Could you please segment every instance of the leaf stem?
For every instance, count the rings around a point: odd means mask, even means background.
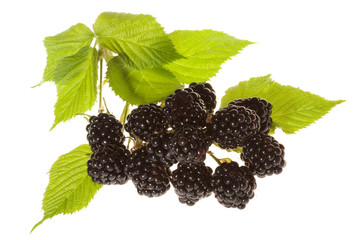
[[[99,113],[103,113],[104,112],[104,108],[102,102],[102,90],[103,86],[102,75],[103,70],[102,72],[103,61],[104,60],[100,59],[100,80],[99,95]]]

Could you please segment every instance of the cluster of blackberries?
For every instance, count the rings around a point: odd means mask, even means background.
[[[284,147],[269,135],[272,121],[271,116],[272,105],[265,100],[257,97],[234,100],[225,107],[215,112],[216,102],[215,92],[209,83],[191,83],[188,88],[177,90],[166,99],[162,107],[154,103],[139,106],[128,115],[124,128],[137,143],[130,152],[123,144],[125,138],[122,131],[123,125],[112,115],[104,113],[91,117],[87,130],[87,138],[93,152],[90,159],[87,163],[89,175],[94,182],[102,184],[125,184],[129,178],[136,187],[139,194],[151,197],[161,196],[173,186],[180,202],[191,206],[201,199],[208,196],[213,192],[220,203],[226,207],[236,207],[242,209],[254,195],[256,187],[255,174],[259,177],[280,173],[285,165],[284,154]],[[241,158],[246,166],[240,166],[235,162],[222,162],[214,171],[204,163],[210,146],[213,142],[223,149],[234,149],[242,146]],[[174,171],[169,170],[175,163],[179,163]]]

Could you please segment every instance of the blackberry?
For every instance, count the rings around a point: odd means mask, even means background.
[[[272,104],[265,100],[258,97],[249,97],[251,98],[240,99],[236,99],[230,102],[229,105],[243,106],[250,109],[255,111],[256,113],[260,118],[261,125],[260,132],[262,133],[269,134],[272,122],[272,118],[270,117],[272,112]]]
[[[167,133],[166,131],[162,131],[162,132],[155,134],[151,135],[149,141],[149,142],[146,148],[148,153],[151,154],[151,159],[159,161],[163,163],[165,167],[170,167],[177,162],[170,152],[169,145],[169,143],[174,134],[172,133]]]
[[[190,125],[204,127],[206,123],[207,114],[205,105],[199,94],[195,92],[190,88],[183,89],[178,89],[165,100],[165,105],[164,110],[169,119],[169,123],[173,129],[177,129],[184,126]]]
[[[252,135],[257,133],[260,129],[260,119],[258,115],[254,111],[241,106],[229,105],[221,109],[216,112],[212,118],[210,129],[213,139],[221,148],[228,149],[233,149],[239,146],[243,146],[245,140]]]
[[[198,163],[203,162],[206,158],[206,154],[212,142],[211,138],[209,138],[205,130],[204,130],[199,127],[195,127],[187,126],[189,127],[184,127],[176,131],[174,135],[171,139],[169,144],[170,150],[171,155],[179,162],[191,162]]]
[[[254,197],[254,191],[257,187],[256,182],[254,176],[250,173],[249,169],[244,166],[240,167],[236,162],[227,163],[225,162],[216,168],[211,181],[212,188],[219,203],[228,208],[232,207],[235,208],[244,209],[246,204]]]
[[[194,82],[189,85],[189,86],[192,90],[200,95],[206,106],[206,108],[207,112],[212,113],[213,113],[217,103],[216,100],[216,95],[214,90],[210,84],[208,83],[198,83]]]
[[[245,164],[255,176],[255,174],[259,177],[264,177],[267,175],[278,174],[282,172],[283,167],[285,167],[286,163],[284,159],[284,146],[276,141],[273,137],[265,134],[256,134],[247,140],[245,145],[242,150],[241,157]]]
[[[148,197],[157,197],[162,195],[170,189],[169,178],[171,174],[170,170],[164,166],[161,162],[153,160],[147,151],[144,147],[137,150],[132,153],[125,167],[125,171],[128,176],[132,181],[136,187],[137,191],[140,195],[144,195]]]
[[[212,173],[212,169],[206,165],[203,162],[198,164],[188,163],[179,163],[177,169],[173,171],[171,180],[172,184],[175,189],[175,193],[178,195],[180,203],[186,203],[189,207],[193,205],[201,199],[210,195],[212,191],[211,184],[210,184]]]
[[[140,138],[141,140],[148,141],[150,135],[162,131],[168,127],[168,120],[162,108],[154,103],[150,103],[152,104],[141,105],[137,108],[132,111],[127,117],[127,121],[125,125],[125,130],[130,133],[131,136]]]
[[[118,146],[107,144],[102,148],[93,153],[87,163],[87,169],[88,175],[92,178],[93,182],[103,184],[109,184],[107,185],[116,184],[123,184],[127,182],[127,177],[124,171],[125,165],[129,157],[130,153],[124,145]]]
[[[89,121],[89,123],[86,128],[87,132],[88,132],[87,137],[90,146],[92,151],[96,151],[100,149],[107,144],[112,144],[118,146],[124,143],[124,136],[122,130],[123,125],[116,119],[113,115],[105,113],[101,113],[97,116],[92,116]]]

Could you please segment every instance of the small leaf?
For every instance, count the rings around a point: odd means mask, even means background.
[[[94,25],[94,29],[95,33],[98,37],[98,41],[101,46],[114,52],[119,54],[124,61],[132,67],[139,69],[151,68],[161,66],[166,63],[181,57],[176,51],[171,41],[161,25],[150,15],[145,15],[141,14],[137,15],[124,13],[105,12],[100,14]]]
[[[109,80],[109,84],[113,91],[125,101],[133,105],[147,104],[153,102],[157,102],[163,100],[170,94],[174,92],[177,88],[181,88],[182,86],[170,72],[162,67],[142,70],[137,70],[129,67],[119,56],[115,57],[109,62],[106,76]]]
[[[57,35],[45,38],[44,43],[47,53],[47,64],[45,68],[43,77],[43,81],[52,81],[55,69],[59,61],[65,57],[71,56],[78,52],[82,48],[86,46],[90,46],[94,36],[93,32],[85,25],[80,23],[71,27],[65,31]]]
[[[238,147],[232,150],[235,152],[238,153],[242,153],[242,147]]]
[[[88,144],[80,145],[80,146],[68,153],[59,157],[57,161],[52,166],[49,173],[49,183],[44,194],[42,205],[42,209],[44,210],[44,215],[41,221],[36,224],[32,229],[31,232],[45,220],[59,214],[64,214],[73,213],[86,207],[96,193],[102,186],[102,185],[93,182],[87,173],[87,168],[86,164],[92,152]]]
[[[271,80],[270,75],[267,76],[252,78],[250,80],[241,82],[236,86],[229,88],[221,101],[221,108],[228,105],[229,102],[238,98],[244,98],[256,96],[265,99],[270,102],[273,106],[272,110],[273,128],[278,127],[282,129],[285,133],[292,134],[299,130],[308,126],[323,116],[335,106],[345,101],[342,100],[330,101],[309,92],[303,91],[301,89],[289,86],[282,85]]]
[[[246,40],[239,40],[225,33],[211,30],[206,30],[196,31],[186,30],[182,31],[181,30],[173,32],[169,35],[173,42],[177,51],[186,58],[178,59],[164,66],[175,75],[181,83],[204,82],[208,80],[218,72],[224,62],[240,52],[243,48],[253,43]]]
[[[90,47],[84,47],[74,55],[62,59],[58,64],[53,78],[57,86],[58,98],[57,102],[55,105],[55,120],[52,129],[60,122],[69,120],[78,113],[83,113],[91,109],[96,100],[97,90],[96,86],[98,77],[97,74],[97,50]]]

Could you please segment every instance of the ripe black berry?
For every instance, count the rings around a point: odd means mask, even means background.
[[[194,83],[196,82],[189,84],[189,88],[190,88],[195,92],[199,94],[204,102],[205,103],[207,112],[212,113],[213,113],[217,103],[216,100],[216,95],[214,90],[210,84],[208,83]]]
[[[124,171],[125,165],[128,160],[130,153],[124,145],[118,146],[113,145],[107,144],[102,148],[93,153],[87,163],[87,170],[88,174],[94,182],[102,184],[109,184],[107,185],[116,184],[123,184],[127,182],[127,177]]]
[[[246,204],[254,197],[254,191],[257,187],[256,182],[254,176],[250,173],[249,169],[243,166],[240,168],[236,162],[232,162],[230,163],[223,163],[215,169],[211,182],[212,188],[219,203],[228,208],[231,207],[235,208],[244,209]]]
[[[245,140],[249,137],[256,133],[260,130],[260,119],[258,115],[254,111],[241,106],[229,105],[221,109],[216,112],[212,118],[212,122],[210,126],[210,130],[214,141],[222,148],[227,149],[233,149],[239,146],[243,146]]]
[[[199,163],[203,162],[206,158],[206,154],[212,142],[211,138],[209,138],[205,130],[204,130],[199,127],[193,127],[189,126],[187,127],[183,127],[176,131],[174,135],[171,139],[169,145],[171,154],[177,161],[182,162],[190,162]]]
[[[128,176],[132,181],[136,187],[137,191],[140,195],[144,195],[148,197],[157,197],[162,195],[170,189],[169,178],[171,174],[170,170],[164,166],[162,162],[152,160],[152,159],[146,149],[143,146],[143,148],[133,151],[126,165],[125,171]]]
[[[141,140],[148,141],[150,135],[161,131],[166,129],[168,125],[168,120],[162,108],[154,103],[145,105],[141,105],[130,113],[127,118],[127,122],[125,125],[125,130],[130,133],[131,136],[140,138]]]
[[[176,193],[179,197],[179,201],[188,205],[188,206],[192,206],[202,198],[207,197],[211,194],[212,190],[210,183],[212,174],[212,169],[206,165],[203,162],[199,164],[185,163],[179,163],[177,169],[173,171],[171,181]]]
[[[150,154],[152,159],[155,161],[159,161],[163,163],[165,167],[170,167],[175,163],[177,163],[177,161],[172,155],[170,152],[169,143],[171,139],[174,135],[173,133],[167,133],[166,131],[162,131],[162,132],[155,134],[151,135],[149,139],[149,142],[146,148],[148,153]]]
[[[122,132],[122,128],[123,126],[113,115],[105,113],[101,113],[97,116],[92,116],[89,121],[89,123],[86,128],[87,132],[88,132],[87,137],[90,146],[92,151],[96,151],[102,148],[104,145],[109,144],[120,146],[124,141],[124,136]]]
[[[230,102],[229,105],[243,106],[247,108],[255,111],[258,116],[259,116],[261,121],[261,125],[260,132],[262,133],[269,134],[272,122],[272,118],[270,117],[272,112],[272,107],[271,103],[270,103],[264,99],[260,99],[259,97],[249,97],[251,98],[240,99],[236,99]]]
[[[284,146],[276,141],[273,137],[268,135],[262,134],[256,134],[247,140],[241,154],[241,158],[245,163],[245,165],[249,168],[251,172],[259,177],[264,177],[267,175],[278,174],[282,172],[283,167],[285,167],[286,163],[284,159]]]
[[[205,105],[199,94],[195,92],[190,88],[186,88],[184,89],[177,89],[174,94],[171,94],[165,101],[165,105],[164,110],[169,119],[169,123],[173,129],[177,129],[184,126],[190,125],[204,127],[206,124],[206,120],[207,114]]]

